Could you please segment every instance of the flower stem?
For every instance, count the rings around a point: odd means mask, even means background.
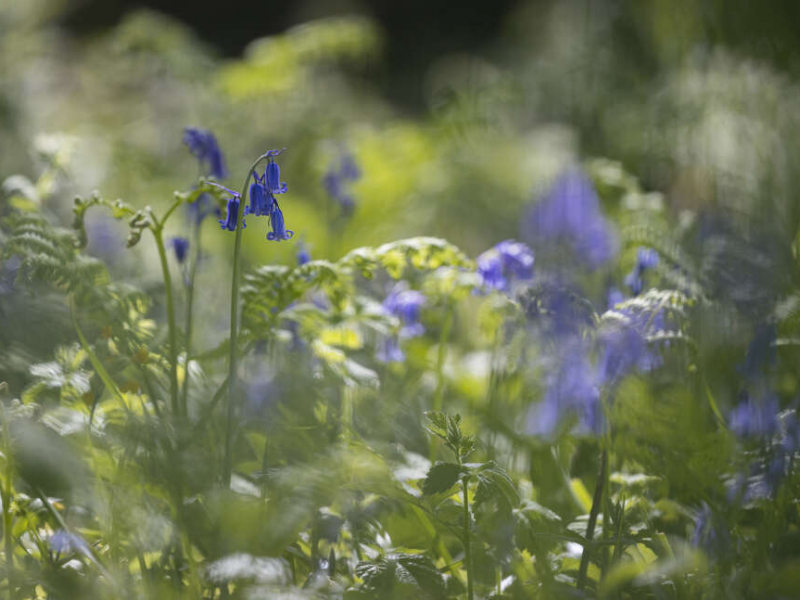
[[[590,549],[594,534],[595,527],[600,507],[603,501],[603,492],[605,484],[608,461],[608,452],[605,448],[601,453],[600,466],[596,483],[592,505],[590,511],[585,538],[587,543],[583,550],[577,580],[577,589],[581,590],[585,587],[591,551]]]
[[[12,472],[9,431],[5,413],[5,409],[0,398],[0,413],[3,441],[3,448],[5,456],[5,470],[2,490],[3,532],[5,561],[7,572],[8,595],[9,599],[13,599],[15,586],[12,526],[11,502],[12,494]]]
[[[228,404],[224,460],[222,482],[225,487],[229,487],[231,478],[232,466],[232,450],[234,423],[236,416],[236,377],[238,356],[237,351],[238,324],[239,318],[239,296],[241,260],[242,227],[244,216],[244,207],[247,201],[248,184],[258,164],[271,155],[263,154],[256,160],[248,171],[242,187],[239,209],[237,216],[237,225],[235,234],[231,293],[231,310],[229,346]]]
[[[467,578],[468,600],[474,600],[474,595],[472,569],[472,563],[470,537],[470,514],[469,509],[468,486],[469,479],[466,475],[461,482],[462,486],[463,506],[463,539],[465,554],[465,567],[467,574]]]
[[[178,392],[177,361],[177,336],[175,319],[174,302],[171,278],[163,236],[163,221],[151,228],[155,239],[159,254],[165,288],[169,343],[170,377],[170,392],[172,412],[175,416],[180,414]]]
[[[185,349],[186,355],[184,381],[181,391],[181,408],[184,415],[188,415],[188,392],[190,373],[191,342],[192,334],[193,312],[194,288],[197,267],[200,257],[200,251],[201,229],[200,224],[195,224],[193,244],[194,246],[194,258],[191,265],[187,285],[186,310],[185,331]]]

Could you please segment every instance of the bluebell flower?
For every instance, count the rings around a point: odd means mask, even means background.
[[[503,291],[509,291],[513,282],[532,279],[533,275],[534,255],[530,248],[525,244],[511,240],[504,240],[480,255],[477,259],[477,269],[484,287],[497,289]]]
[[[17,255],[12,255],[11,257],[4,261],[0,267],[0,296],[9,294],[13,292],[15,288],[15,284],[20,267],[22,263],[22,259]]]
[[[657,266],[659,262],[659,256],[657,252],[650,248],[639,247],[637,251],[637,261],[632,271],[625,277],[625,284],[630,287],[634,296],[639,295],[642,291],[644,283],[643,276],[646,270],[651,269]]]
[[[542,402],[531,410],[527,419],[526,431],[533,435],[549,436],[555,432],[563,419],[570,415],[576,416],[578,420],[578,432],[600,434],[604,423],[600,395],[600,381],[597,376],[597,371],[591,364],[584,341],[576,337],[569,340],[563,341],[556,357],[547,367],[545,378],[545,392]]]
[[[646,372],[651,370],[660,365],[662,359],[658,353],[650,349],[647,341],[640,331],[631,325],[623,325],[606,328],[598,337],[600,342],[600,356],[598,362],[598,371],[601,381],[606,384],[610,384],[635,371]]]
[[[245,207],[245,215],[266,216],[270,217],[275,200],[273,194],[264,186],[263,179],[259,179],[257,175],[254,182],[250,185],[249,192],[249,205]]]
[[[525,240],[542,247],[549,246],[553,242],[559,242],[571,248],[579,258],[591,269],[597,268],[613,258],[617,251],[617,242],[611,226],[602,215],[600,208],[600,202],[592,183],[580,169],[570,168],[560,175],[546,196],[529,210],[522,223],[522,233]]]
[[[741,402],[733,409],[730,415],[730,430],[741,439],[762,438],[767,437],[777,433],[779,426],[778,414],[779,410],[779,403],[777,397],[773,394],[766,394],[762,399],[754,399],[744,391]]]
[[[777,357],[777,350],[776,345],[777,331],[774,324],[761,325],[757,328],[753,339],[747,349],[744,363],[738,366],[737,370],[745,376],[748,380],[753,381],[774,365]]]
[[[354,207],[355,203],[354,199],[350,193],[348,184],[358,180],[361,176],[361,171],[352,154],[348,153],[344,153],[341,157],[337,168],[333,163],[323,176],[322,181],[322,185],[330,197],[340,205],[343,214],[347,215],[351,213]]]
[[[703,549],[708,554],[714,556],[720,556],[730,551],[731,544],[729,528],[720,522],[707,503],[703,502],[695,517],[695,526],[691,541],[693,546]]]
[[[290,230],[286,230],[285,227],[283,214],[278,205],[277,201],[273,201],[272,206],[272,211],[270,217],[270,223],[272,227],[272,231],[267,233],[267,239],[271,241],[278,241],[287,240],[291,238],[294,232]]]
[[[420,323],[421,311],[422,307],[426,302],[425,296],[419,291],[406,289],[399,283],[386,298],[383,303],[383,307],[386,312],[398,318],[401,322],[400,336],[406,338],[419,336],[425,332],[424,326]]]
[[[270,160],[266,167],[264,177],[264,182],[268,191],[274,194],[282,194],[286,192],[288,188],[287,184],[280,181],[280,167],[275,161]]]
[[[238,194],[235,194],[229,198],[227,202],[227,212],[225,220],[220,219],[219,222],[223,230],[235,231],[237,227],[240,198]],[[242,219],[242,229],[247,228],[244,219]]]
[[[311,261],[311,256],[308,247],[305,243],[301,242],[298,244],[296,256],[298,266],[299,265],[303,265]]]
[[[380,341],[376,354],[377,360],[383,363],[402,362],[405,360],[405,355],[399,345],[397,338],[393,336],[387,336]]]
[[[199,226],[207,216],[213,214],[220,218],[221,212],[219,207],[211,195],[207,193],[201,193],[194,202],[186,204],[186,212],[190,222],[194,223]]]
[[[189,243],[189,239],[182,237],[174,237],[170,239],[170,243],[175,253],[177,259],[179,263],[183,263],[188,255]]]
[[[625,295],[617,288],[612,286],[607,293],[607,310],[613,310],[615,307],[626,299]]]
[[[75,552],[79,552],[84,554],[88,554],[89,550],[88,544],[78,535],[62,530],[57,530],[49,539],[49,545],[52,551],[58,554],[67,554]]]
[[[221,179],[227,177],[227,170],[223,156],[215,137],[209,130],[192,127],[187,127],[184,131],[183,140],[191,152],[206,169],[209,176]]]

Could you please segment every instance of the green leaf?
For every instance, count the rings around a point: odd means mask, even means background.
[[[462,467],[455,463],[441,462],[437,462],[430,468],[422,486],[423,495],[431,495],[448,491],[454,486],[463,472]]]
[[[436,599],[446,597],[446,588],[444,578],[430,558],[421,554],[412,554],[399,553],[387,555],[374,562],[363,562],[358,564],[356,568],[356,575],[364,581],[359,591],[369,598],[385,598],[388,594],[392,597],[412,598],[417,597],[420,591],[424,598]]]

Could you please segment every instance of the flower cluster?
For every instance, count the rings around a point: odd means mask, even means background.
[[[404,283],[400,283],[388,294],[383,303],[383,309],[386,313],[399,319],[401,326],[398,336],[402,338],[416,337],[423,334],[425,329],[420,320],[422,307],[426,304],[426,297],[419,291],[408,289]],[[405,356],[400,347],[398,337],[390,336],[383,340],[380,345],[377,354],[378,360],[382,362],[399,362],[404,360]]]
[[[183,141],[192,153],[206,170],[205,172],[210,176],[221,180],[227,176],[227,170],[223,156],[216,139],[212,132],[208,130],[194,127],[187,127],[184,131]]]
[[[478,273],[484,286],[506,292],[510,291],[513,281],[530,280],[533,276],[534,254],[527,245],[513,240],[506,240],[499,243],[479,256],[477,260]]]
[[[612,228],[601,213],[599,199],[591,182],[581,170],[573,168],[562,173],[546,196],[530,210],[523,221],[522,228],[523,238],[530,242],[549,244],[559,242],[571,248],[579,260],[583,261],[589,268],[594,269],[604,264],[614,257],[617,251],[617,243]]]
[[[285,228],[284,217],[276,196],[287,192],[287,184],[280,181],[280,168],[274,159],[283,150],[271,150],[264,155],[268,161],[263,174],[252,172],[253,181],[250,185],[248,191],[250,202],[244,209],[244,215],[267,216],[272,229],[266,236],[269,241],[279,241],[291,239],[294,232]],[[217,184],[212,184],[227,191],[231,196],[227,202],[227,212],[226,219],[218,221],[223,230],[236,231],[241,200],[240,194]],[[242,228],[246,227],[243,216],[242,223]]]
[[[641,293],[644,285],[643,278],[644,273],[649,269],[655,268],[659,262],[659,255],[655,250],[648,248],[640,247],[637,251],[637,258],[636,263],[632,271],[625,277],[625,284],[630,287],[633,295],[636,296]]]
[[[332,165],[324,175],[322,179],[322,184],[329,196],[340,205],[343,214],[347,215],[352,212],[355,202],[349,190],[349,185],[361,178],[361,171],[353,156],[349,152],[342,155],[337,168]]]

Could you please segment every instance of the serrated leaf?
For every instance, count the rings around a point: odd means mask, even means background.
[[[463,472],[462,467],[455,463],[441,462],[436,462],[428,472],[422,486],[423,495],[431,495],[448,491],[454,486]]]

